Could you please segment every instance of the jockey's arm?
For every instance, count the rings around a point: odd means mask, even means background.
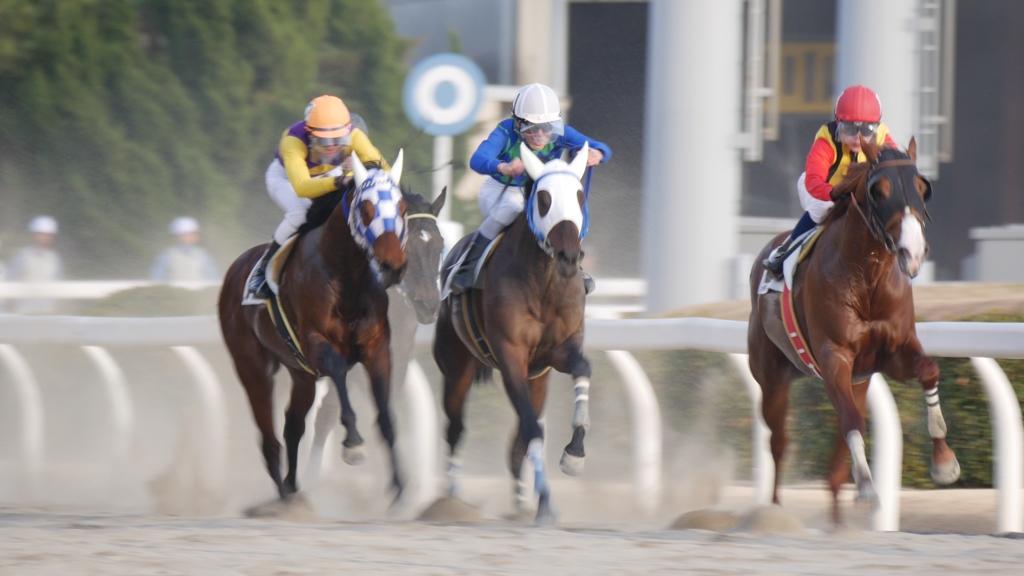
[[[609,161],[612,155],[611,149],[605,144],[588,137],[582,134],[570,126],[565,126],[562,138],[562,142],[565,147],[573,150],[577,150],[583,146],[584,142],[588,143],[591,150],[600,151],[603,156],[600,163],[605,163]]]
[[[385,170],[390,170],[390,166],[384,158],[380,151],[373,145],[366,134],[356,127],[352,130],[351,139],[349,147],[346,151],[346,155],[355,152],[360,161],[365,164],[370,162],[377,163]]]
[[[831,201],[831,191],[833,187],[828,181],[828,171],[835,159],[835,153],[827,140],[818,137],[814,142],[808,155],[805,166],[805,186],[810,196],[823,201]]]
[[[309,151],[305,143],[292,136],[286,136],[282,139],[279,149],[279,153],[285,168],[289,180],[297,196],[304,198],[316,198],[337,189],[333,178],[312,178],[305,162]]]
[[[498,166],[504,161],[499,157],[508,144],[509,134],[500,123],[491,133],[488,138],[481,143],[470,159],[470,166],[475,172],[486,175],[499,175]]]

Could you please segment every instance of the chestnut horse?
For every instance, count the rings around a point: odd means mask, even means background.
[[[947,485],[959,478],[959,464],[945,440],[946,426],[938,403],[938,364],[924,353],[916,334],[911,278],[915,277],[928,251],[922,227],[928,216],[925,203],[931,196],[931,185],[916,171],[916,145],[913,138],[906,152],[861,141],[868,162],[851,165],[845,179],[831,191],[835,203],[813,248],[794,274],[792,298],[798,329],[802,334],[839,419],[839,432],[827,476],[833,495],[833,521],[840,523],[838,491],[852,469],[845,452],[848,446],[860,502],[878,504],[864,445],[867,388],[872,374],[879,371],[899,382],[917,379],[922,386],[928,410],[928,425],[933,444],[931,474],[935,484]],[[778,235],[757,257],[750,276],[752,309],[748,329],[749,365],[763,392],[763,416],[771,432],[771,449],[775,464],[774,503],[779,503],[778,490],[783,454],[787,439],[785,427],[789,391],[793,378],[814,375],[814,370],[799,358],[782,321],[780,292],[757,293],[764,271],[762,261],[787,235]]]
[[[389,409],[389,388],[391,380],[390,329],[387,318],[388,298],[384,289],[401,281],[405,271],[406,204],[398,187],[402,166],[402,152],[389,173],[375,166],[367,170],[353,153],[354,182],[321,227],[302,231],[282,276],[280,302],[311,372],[304,368],[281,338],[265,306],[241,306],[247,276],[264,249],[256,246],[240,256],[228,270],[219,300],[219,315],[223,336],[249,400],[262,440],[262,452],[281,499],[297,492],[298,445],[305,428],[305,417],[315,397],[315,382],[320,374],[332,377],[342,405],[341,421],[348,433],[343,443],[343,460],[352,465],[364,461],[363,443],[347,393],[346,374],[355,363],[362,363],[368,373],[378,413],[377,425],[392,451],[393,485],[400,497],[402,487],[394,447],[395,434]],[[287,477],[281,479],[280,448],[273,426],[273,376],[283,363],[293,381],[292,400],[287,410],[284,432],[288,461]],[[324,204],[314,202],[311,212]]]
[[[482,290],[470,290],[470,295],[443,297],[437,325],[433,353],[444,379],[444,408],[449,421],[446,439],[450,447],[449,475],[451,496],[458,491],[456,448],[464,430],[463,410],[472,380],[488,378],[492,367],[499,368],[506,391],[520,421],[509,459],[514,477],[520,477],[524,456],[528,456],[535,472],[535,490],[538,497],[537,522],[554,521],[543,457],[543,431],[537,420],[546,400],[549,367],[573,375],[576,395],[572,439],[563,454],[560,466],[566,474],[579,475],[583,471],[585,430],[589,427],[588,394],[592,368],[583,353],[585,291],[579,265],[583,256],[581,241],[585,231],[586,199],[581,186],[589,149],[585,145],[570,165],[558,159],[543,164],[525,145],[521,145],[521,157],[534,186],[525,210],[507,229],[482,273]],[[472,299],[487,352],[478,347],[469,327],[464,304]],[[467,236],[448,254],[441,276],[446,282],[468,244]]]

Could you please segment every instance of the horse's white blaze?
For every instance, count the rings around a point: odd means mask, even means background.
[[[420,236],[421,240],[425,243],[430,241],[431,237],[431,235],[426,230],[422,230],[420,234]]]
[[[916,276],[924,259],[926,252],[926,244],[921,223],[917,216],[912,213],[907,206],[901,225],[901,234],[899,244],[899,248],[906,251],[907,270],[911,277]]]

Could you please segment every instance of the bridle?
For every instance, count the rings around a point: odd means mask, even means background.
[[[890,233],[886,230],[886,224],[878,213],[878,204],[874,199],[871,193],[871,189],[882,177],[881,170],[909,166],[915,168],[915,177],[922,177],[916,170],[916,163],[913,159],[902,158],[875,162],[870,166],[867,174],[866,193],[867,210],[862,209],[857,200],[856,194],[851,194],[851,202],[866,223],[873,237],[883,245],[888,253],[897,256],[899,252],[897,243]],[[899,179],[905,207],[909,211],[910,204],[907,194],[907,187],[901,175]],[[931,220],[926,208],[924,208],[924,215],[927,219]],[[925,224],[919,215],[918,217],[923,229]],[[926,182],[930,193],[930,183]]]

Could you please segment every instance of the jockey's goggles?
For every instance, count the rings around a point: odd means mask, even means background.
[[[326,137],[310,135],[310,145],[313,147],[340,146],[347,145],[351,142],[351,134],[352,126],[351,123],[345,126],[347,129],[347,133],[342,136],[330,137]]]
[[[528,135],[551,134],[560,136],[564,134],[564,122],[560,119],[551,122],[535,123],[530,123],[524,120],[519,120],[519,126],[518,130],[521,135]]]
[[[856,122],[839,122],[839,129],[842,134],[846,136],[853,137],[859,135],[866,138],[869,138],[874,135],[878,127],[878,123]]]

